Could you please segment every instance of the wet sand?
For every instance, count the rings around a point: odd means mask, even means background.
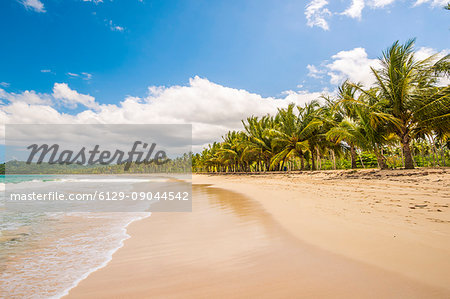
[[[193,213],[153,213],[151,217],[131,224],[128,229],[131,238],[125,241],[125,245],[114,254],[111,262],[105,267],[93,273],[69,293],[69,298],[150,298],[263,297],[267,298],[282,297],[309,298],[313,297],[352,298],[449,298],[450,290],[439,282],[435,283],[396,271],[379,263],[378,248],[368,252],[366,246],[371,236],[361,237],[357,228],[366,227],[371,218],[357,217],[349,213],[355,230],[347,230],[344,224],[333,225],[334,218],[318,226],[318,221],[324,216],[311,207],[311,201],[321,197],[306,198],[307,193],[298,191],[290,178],[227,176],[195,176],[193,191]],[[447,244],[430,244],[424,238],[423,247],[444,251],[441,274],[447,274],[448,250],[439,247]],[[404,249],[402,243],[392,251],[394,257],[398,254],[397,249]],[[315,194],[328,195],[322,190],[309,190]],[[351,199],[338,192],[341,202]],[[345,184],[350,189],[354,188],[346,178]],[[341,212],[330,205],[328,211]],[[377,236],[372,241],[383,241],[383,237]],[[364,252],[353,258],[349,253]],[[310,236],[315,230],[318,234],[314,239]],[[337,237],[345,244],[338,246]],[[448,224],[441,230],[448,233]],[[374,261],[367,262],[372,254]],[[354,238],[350,241],[349,236],[352,232]],[[316,212],[307,218],[302,216]],[[389,242],[380,246],[392,246]],[[413,246],[408,251],[417,251]],[[223,188],[212,187],[212,183]],[[297,201],[304,201],[299,207]],[[239,194],[230,190],[240,190]],[[429,254],[437,253],[430,249]],[[308,187],[315,186],[312,181]],[[312,224],[306,226],[308,219]],[[366,255],[366,260],[359,258]],[[440,280],[448,280],[448,276]],[[403,238],[400,231],[399,238]]]

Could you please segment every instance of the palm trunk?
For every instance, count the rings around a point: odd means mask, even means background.
[[[286,158],[285,157],[282,161],[280,169],[278,170],[283,171],[284,171],[284,167],[285,161]]]
[[[316,165],[315,161],[316,163],[315,158],[316,160],[315,154],[314,147],[311,148],[310,146],[311,158],[311,170],[316,170]]]
[[[410,137],[406,134],[405,134],[402,139],[402,151],[404,158],[404,165],[405,169],[414,169],[414,163],[410,146]]]
[[[423,146],[422,144],[420,148],[420,152],[422,163],[422,167],[425,167],[425,156],[423,152]]]
[[[386,159],[382,153],[380,151],[376,150],[374,151],[376,156],[378,165],[380,169],[385,170],[383,169],[388,169],[388,167],[386,163]]]
[[[336,170],[336,159],[334,149],[329,150],[331,151],[332,162],[333,164],[333,169]]]
[[[436,162],[435,161],[435,166],[440,166],[439,157],[436,146],[435,145],[433,141],[433,149],[434,155],[433,153],[433,158]],[[437,158],[434,158],[435,157]]]
[[[356,150],[354,145],[352,144],[350,144],[351,163],[351,167],[352,169],[356,169],[357,168],[356,161]]]
[[[402,166],[404,169],[405,165],[405,159],[404,158],[403,147],[400,152],[401,152],[401,160]]]
[[[445,155],[444,146],[441,146],[440,152],[441,156],[442,164],[443,167],[446,167]]]
[[[361,163],[362,167],[365,168],[365,166],[362,159],[362,155],[358,155]]]
[[[316,147],[317,157],[317,167],[320,171],[322,167],[321,166],[321,157],[320,152],[318,147]]]
[[[430,152],[432,157],[433,165],[434,166],[436,166],[436,162],[435,155],[434,147],[432,144],[431,149],[431,151]]]

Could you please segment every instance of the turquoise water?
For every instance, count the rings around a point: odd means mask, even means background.
[[[53,186],[59,190],[70,190],[74,187],[77,191],[91,192],[102,186],[108,190],[131,190],[133,185],[137,182],[150,182],[149,178],[132,178],[96,176],[38,175],[1,175],[0,180],[0,298],[59,298],[63,296],[90,273],[103,266],[111,259],[113,253],[123,245],[123,241],[128,237],[126,230],[127,225],[133,221],[150,215],[140,212],[118,213],[93,213],[59,212],[51,213],[43,211],[37,211],[22,213],[6,209],[4,204],[5,196],[5,188],[35,188],[42,191],[43,186]]]
[[[50,181],[54,180],[58,178],[58,176],[54,175],[0,175],[0,183],[19,183],[29,181]]]

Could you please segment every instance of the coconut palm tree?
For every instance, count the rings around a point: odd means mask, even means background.
[[[355,100],[357,89],[362,86],[353,84],[346,79],[338,88],[337,96],[335,101],[331,101],[329,110],[331,110],[330,115],[333,115],[333,124],[327,132],[331,130],[332,132],[326,134],[326,139],[337,144],[344,140],[347,145],[350,152],[351,168],[355,169],[357,166],[356,160],[357,156],[356,146],[357,142],[353,133],[356,128],[356,124],[357,114],[355,110],[356,98]]]
[[[434,127],[440,127],[445,126],[447,132],[450,126],[450,86],[438,87],[437,84],[442,75],[449,75],[450,54],[437,61],[436,54],[420,61],[415,57],[414,48],[414,38],[401,45],[398,41],[385,51],[380,61],[381,65],[380,69],[371,68],[376,80],[376,84],[380,91],[375,100],[381,102],[386,113],[391,115],[397,119],[397,125],[391,126],[391,130],[400,138],[404,159],[404,166],[408,169],[415,168],[410,146],[411,141],[418,132]],[[358,88],[370,97],[374,96],[360,88]]]
[[[317,116],[317,107],[319,107],[319,103],[317,100],[309,103],[302,107],[296,107],[298,114],[294,113],[295,104],[291,104],[285,109],[279,109],[276,118],[279,124],[277,128],[269,130],[269,133],[272,138],[272,146],[281,150],[275,155],[274,155],[271,162],[271,166],[274,167],[287,158],[292,157],[299,157],[301,161],[301,168],[304,169],[304,160],[306,155],[306,151],[310,151],[312,159],[312,169],[315,169],[314,153],[311,149],[311,145],[314,144],[314,139],[317,134],[318,128],[322,125],[322,121]]]
[[[244,155],[245,151],[245,147],[247,139],[247,136],[242,132],[230,131],[223,137],[223,141],[220,145],[220,147],[217,151],[217,156],[219,160],[221,165],[224,165],[230,169],[234,172],[243,170],[248,171],[248,161],[243,158],[247,157]]]
[[[357,144],[360,146],[365,144],[365,140],[361,134],[360,129],[357,122],[350,118],[345,117],[338,125],[330,129],[326,134],[326,138],[331,141],[334,141],[337,145],[343,141],[348,144],[351,144],[350,148],[351,162],[351,167],[352,169],[356,168],[356,149],[355,145]]]
[[[379,89],[373,88],[364,93],[360,93],[355,100],[355,93],[352,94],[353,98],[338,96],[339,101],[336,104],[337,107],[346,106],[350,113],[343,120],[327,132],[327,138],[336,142],[344,141],[349,144],[356,146],[363,150],[369,151],[374,153],[377,159],[378,164],[381,169],[387,169],[386,159],[383,154],[383,147],[385,144],[395,142],[396,140],[392,133],[388,130],[389,126],[400,126],[398,119],[382,111],[383,106],[379,99]],[[356,159],[355,150],[351,151],[353,169],[353,164]],[[360,87],[360,85],[356,85],[349,82],[343,82],[346,84]]]
[[[245,153],[247,155],[252,154],[257,155],[257,169],[259,170],[263,169],[267,171],[270,169],[270,162],[274,154],[274,151],[272,147],[272,141],[268,134],[268,131],[274,128],[276,123],[272,116],[267,115],[259,119],[258,117],[253,117],[247,118],[247,121],[242,121],[247,138],[248,136],[245,146],[246,146]]]

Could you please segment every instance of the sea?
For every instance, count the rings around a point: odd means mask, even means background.
[[[150,212],[25,212],[11,211],[5,205],[5,196],[4,189],[10,187],[32,186],[38,188],[52,184],[61,184],[82,186],[82,190],[93,190],[100,185],[115,187],[120,186],[121,190],[131,189],[135,183],[151,182],[154,178],[139,177],[129,178],[110,176],[100,176],[16,175],[0,176],[0,298],[60,298],[68,294],[68,292],[91,273],[105,266],[112,258],[113,253],[123,246],[124,242],[129,236],[126,230],[127,226],[134,221],[150,216]]]

